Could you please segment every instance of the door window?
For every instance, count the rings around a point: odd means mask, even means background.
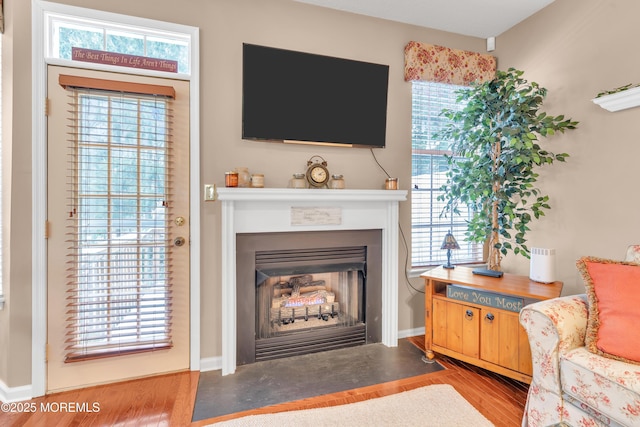
[[[172,163],[171,148],[171,101],[170,97],[68,87],[72,113],[69,118],[69,183],[67,240],[69,244],[67,259],[69,275],[67,294],[68,307],[66,361],[121,354],[127,352],[171,347],[171,264],[168,255],[168,222],[167,207],[171,185],[167,175]]]

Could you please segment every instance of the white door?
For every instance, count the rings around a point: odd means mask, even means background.
[[[189,361],[189,82],[50,66],[48,70],[48,184],[47,193],[48,241],[47,391],[51,392],[188,369]]]

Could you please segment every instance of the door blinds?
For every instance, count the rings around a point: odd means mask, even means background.
[[[171,306],[172,266],[169,251],[172,154],[171,139],[171,101],[174,91],[169,87],[137,84],[133,86],[113,81],[60,76],[60,84],[68,90],[68,220],[67,229],[68,255],[66,339],[66,362],[70,362],[171,347]]]

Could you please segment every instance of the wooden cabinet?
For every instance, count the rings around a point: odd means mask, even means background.
[[[500,278],[473,275],[472,269],[458,266],[454,269],[445,269],[441,267],[428,271],[422,275],[425,281],[425,348],[427,357],[431,359],[435,353],[443,354],[527,383],[531,382],[532,366],[530,349],[527,334],[519,323],[519,311],[526,304],[559,296],[562,289],[562,281],[548,284],[537,283],[524,276],[505,274]]]

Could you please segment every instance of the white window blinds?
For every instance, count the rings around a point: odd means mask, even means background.
[[[135,93],[124,91],[121,83],[101,80],[81,80],[62,75],[59,82],[68,89],[69,100],[68,177],[68,258],[66,358],[68,362],[171,347],[171,305],[172,269],[168,238],[170,199],[172,190],[170,176],[172,165],[171,132],[171,89],[166,91],[150,85],[138,85]]]
[[[461,86],[434,82],[412,81],[412,190],[411,194],[412,206],[412,267],[417,268],[436,265],[446,262],[446,251],[441,249],[446,232],[451,231],[460,245],[460,249],[452,251],[452,262],[459,264],[483,261],[483,246],[465,242],[466,221],[470,216],[468,211],[463,210],[460,216],[441,216],[445,203],[437,198],[443,194],[440,189],[447,179],[448,164],[445,155],[451,155],[449,142],[435,139],[434,134],[446,125],[448,119],[440,114],[443,109],[459,109],[460,105],[456,103],[456,92]]]

